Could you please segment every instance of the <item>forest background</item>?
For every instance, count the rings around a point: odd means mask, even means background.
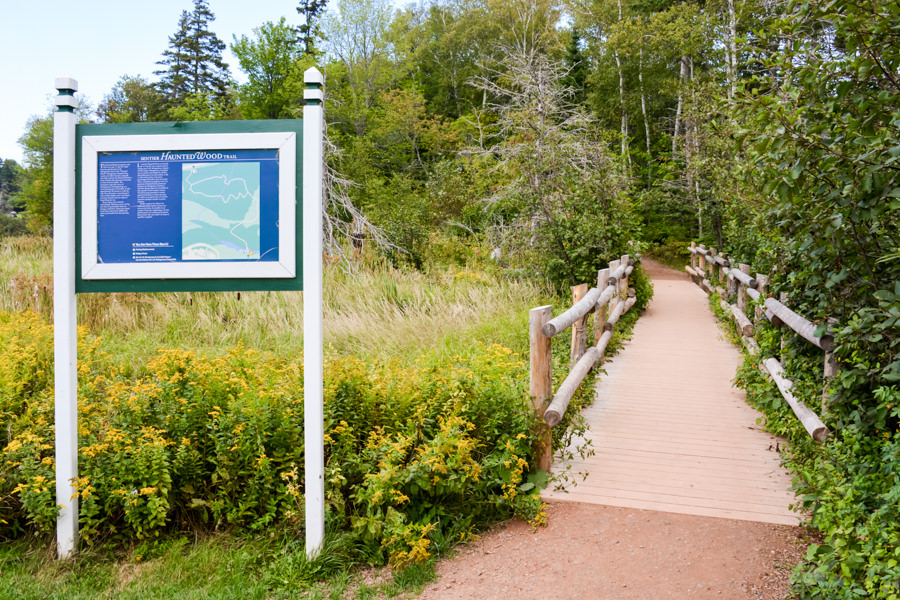
[[[810,550],[807,565],[795,575],[797,590],[807,597],[896,597],[900,568],[897,470],[900,445],[900,185],[900,6],[892,2],[717,0],[432,1],[396,10],[384,0],[342,0],[327,12],[321,0],[303,0],[295,18],[265,23],[231,43],[247,82],[237,86],[221,58],[225,44],[213,34],[214,18],[207,0],[195,0],[162,50],[156,81],[125,75],[96,107],[82,106],[78,115],[87,122],[295,118],[301,113],[302,72],[314,64],[325,72],[328,131],[328,253],[340,261],[367,254],[413,273],[491,253],[504,273],[541,281],[560,291],[581,282],[621,254],[650,250],[677,257],[689,239],[712,245],[772,276],[774,295],[787,294],[797,312],[835,331],[841,370],[827,422],[838,435],[821,449],[796,436],[792,458],[804,504],[826,538]],[[52,224],[51,116],[36,115],[23,136],[24,165],[8,160],[0,164],[0,228],[5,233],[47,233]],[[801,344],[775,347],[793,380],[813,390],[822,378]],[[795,435],[775,394],[748,370],[743,383],[784,434]]]

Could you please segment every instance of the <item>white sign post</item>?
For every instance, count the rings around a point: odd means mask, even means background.
[[[73,484],[77,476],[78,443],[77,420],[77,326],[75,280],[75,151],[76,99],[77,81],[69,77],[59,77],[55,83],[59,95],[54,99],[58,110],[54,115],[54,185],[53,194],[54,318],[55,459],[55,481],[56,501],[60,509],[57,524],[57,551],[60,559],[68,558],[75,548],[78,532],[78,496]]]
[[[296,191],[296,159],[293,127],[273,128],[271,123],[262,130],[288,133],[259,133],[260,123],[248,134],[238,128],[238,122],[218,124],[216,136],[142,134],[134,136],[97,132],[96,138],[76,129],[76,81],[68,76],[56,79],[58,113],[54,114],[54,299],[56,502],[60,509],[57,524],[57,547],[60,560],[69,557],[76,549],[78,534],[78,496],[75,486],[78,476],[77,343],[76,291],[123,291],[88,287],[89,280],[120,280],[157,277],[161,281],[179,277],[197,277],[191,267],[177,271],[164,263],[163,270],[141,274],[131,265],[94,276],[90,260],[86,263],[89,273],[76,274],[76,140],[83,134],[82,181],[83,208],[90,213],[82,220],[93,225],[86,233],[88,252],[97,264],[97,186],[89,187],[97,178],[97,162],[90,159],[100,152],[121,152],[137,150],[199,150],[209,137],[216,137],[210,144],[232,148],[273,148],[279,158],[279,215],[282,226],[277,245],[283,255],[277,262],[254,261],[254,268],[238,275],[244,278],[294,278],[297,246],[294,234]],[[323,294],[323,170],[324,138],[323,75],[313,67],[305,73],[306,86],[303,129],[302,251],[304,310],[304,385],[306,552],[312,558],[320,552],[324,536],[324,375],[322,310]],[[228,274],[240,269],[228,263],[223,270]],[[213,289],[229,289],[227,280]],[[104,125],[84,125],[94,131]],[[290,288],[255,288],[253,283],[249,289],[294,289]],[[221,134],[222,129],[238,135]],[[204,273],[212,268],[204,264]],[[223,278],[222,272],[211,276]],[[162,291],[149,286],[149,291]]]
[[[316,68],[309,68],[304,75],[306,104],[303,111],[303,272],[304,358],[304,427],[306,552],[308,557],[314,558],[321,549],[324,536],[324,404],[323,315],[323,191],[322,187],[323,175],[324,98],[323,89],[324,78]]]

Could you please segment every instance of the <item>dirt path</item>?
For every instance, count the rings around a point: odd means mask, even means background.
[[[551,500],[548,526],[533,533],[527,523],[509,522],[483,535],[479,541],[459,549],[455,557],[438,564],[438,580],[423,591],[421,600],[506,599],[510,598],[615,600],[746,599],[779,600],[787,596],[789,573],[805,553],[806,544],[802,530],[794,526],[561,501]],[[656,282],[680,279],[682,275],[652,263],[647,268]]]
[[[789,573],[804,555],[806,544],[798,527],[565,502],[556,502],[549,508],[549,525],[533,533],[527,523],[511,522],[486,533],[479,541],[459,549],[457,556],[438,564],[439,579],[421,594],[420,600],[518,599],[651,600],[683,599],[780,600],[787,596]]]

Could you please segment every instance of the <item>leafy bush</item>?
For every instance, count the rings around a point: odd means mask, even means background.
[[[794,483],[800,507],[810,515],[809,524],[823,534],[822,542],[810,546],[806,558],[793,575],[794,590],[802,599],[900,598],[900,480],[900,390],[895,386],[879,386],[866,401],[854,402],[855,421],[838,426],[838,404],[824,417],[832,429],[832,436],[821,445],[811,440],[775,387],[759,369],[758,359],[748,357],[738,373],[736,383],[747,391],[748,400],[765,413],[768,429],[790,440],[785,464],[795,473]],[[755,333],[764,356],[780,355],[788,375],[794,382],[794,395],[816,408],[822,396],[821,351],[790,334],[782,341],[782,332],[766,324],[759,324]],[[855,378],[854,369],[849,365],[846,377]],[[835,387],[840,391],[843,385],[839,379]]]
[[[26,222],[24,218],[19,218],[0,212],[0,238],[26,235],[29,231]]]
[[[82,542],[89,545],[155,538],[164,532],[235,528],[257,531],[299,526],[302,514],[304,437],[302,362],[277,359],[239,346],[215,358],[184,350],[162,349],[149,363],[144,377],[127,377],[125,368],[112,364],[82,335],[80,351],[79,409],[80,525]],[[329,359],[325,374],[326,494],[332,524],[353,532],[366,559],[399,565],[426,559],[437,536],[465,538],[472,528],[498,517],[540,518],[541,502],[525,479],[534,454],[535,422],[527,395],[524,362],[508,349],[495,346],[474,348],[463,356],[426,355],[413,367],[390,363],[367,363],[351,357]],[[55,524],[53,429],[53,398],[49,383],[52,370],[52,327],[34,313],[0,314],[0,409],[8,436],[0,464],[0,535],[15,537],[29,531],[47,534]]]

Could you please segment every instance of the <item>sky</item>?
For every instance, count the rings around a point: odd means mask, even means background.
[[[148,2],[129,0],[86,0],[82,2],[55,0],[0,0],[0,119],[0,159],[11,158],[22,164],[22,152],[17,142],[30,115],[47,115],[53,109],[54,83],[57,77],[67,75],[77,80],[80,92],[95,107],[123,75],[142,76],[151,81],[158,80],[153,74],[171,35],[175,33],[181,11],[193,9],[192,0],[155,0]],[[252,30],[267,21],[276,21],[283,15],[291,26],[300,24],[296,0],[209,0],[209,5],[216,18],[209,28],[227,45],[233,43],[233,34],[252,36]],[[236,79],[243,81],[236,58],[226,49],[224,57]]]

